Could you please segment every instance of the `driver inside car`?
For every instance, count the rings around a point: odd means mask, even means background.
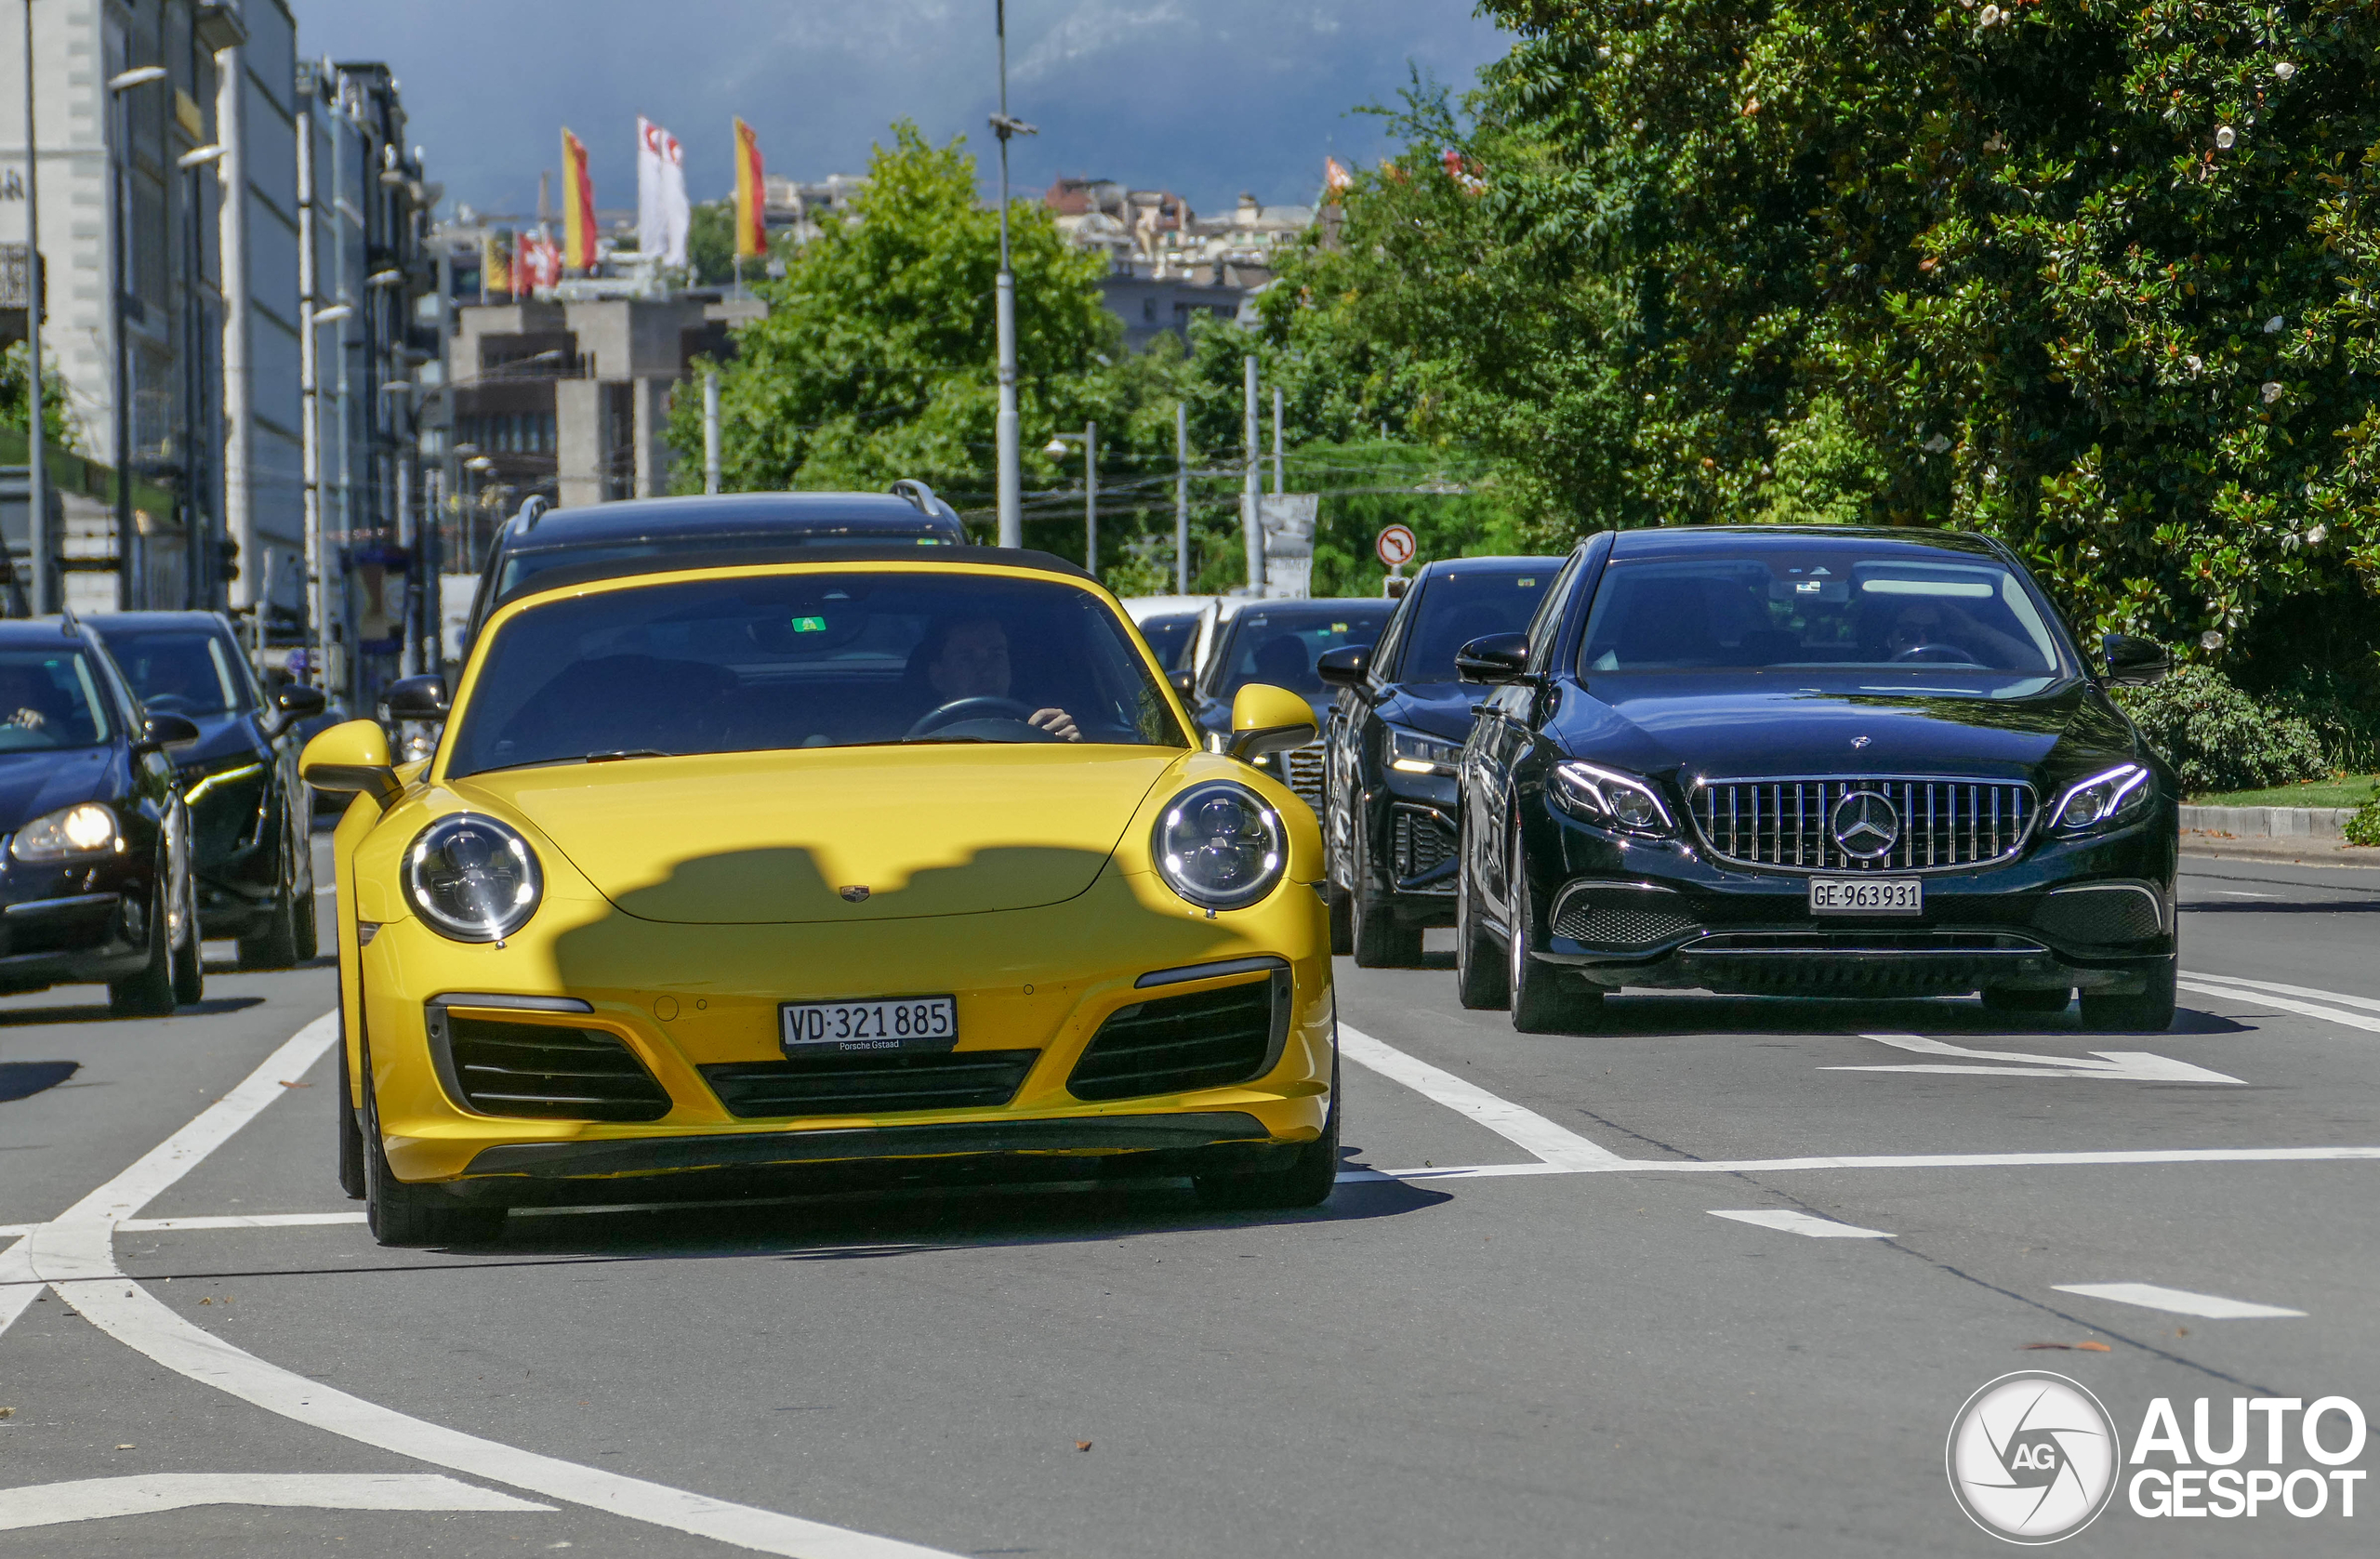
[[[970,617],[937,625],[919,647],[926,683],[935,694],[937,707],[968,698],[1010,698],[1012,678],[1009,641],[1005,627],[995,617]],[[1073,717],[1062,707],[1039,707],[1031,713],[1026,722],[1062,741],[1082,740]]]
[[[1978,620],[1953,602],[1920,599],[1899,609],[1885,635],[1885,658],[1895,659],[1929,646],[1950,648],[1977,664],[2015,667],[2029,664],[2027,648],[2012,637]]]

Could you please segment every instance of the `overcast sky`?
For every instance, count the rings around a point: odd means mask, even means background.
[[[294,0],[303,55],[392,65],[432,179],[483,212],[535,213],[539,170],[557,167],[559,129],[566,124],[589,146],[599,207],[634,205],[634,119],[641,112],[667,126],[686,148],[690,190],[698,201],[732,192],[731,115],[755,126],[769,170],[806,178],[857,171],[894,118],[909,117],[937,141],[966,133],[988,177],[993,145],[984,125],[997,88],[991,0]],[[1363,102],[1391,100],[1411,64],[1459,88],[1504,46],[1496,29],[1472,16],[1470,0],[1009,0],[1011,112],[1040,126],[1038,138],[1014,143],[1013,187],[1034,192],[1063,172],[1175,190],[1203,212],[1226,207],[1245,190],[1271,204],[1310,201],[1326,151],[1370,161],[1383,145],[1377,120],[1349,112]]]

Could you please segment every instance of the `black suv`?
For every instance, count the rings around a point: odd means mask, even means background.
[[[623,501],[551,510],[539,496],[528,499],[493,542],[475,596],[466,641],[498,607],[534,587],[536,576],[567,566],[583,581],[604,570],[624,576],[663,568],[793,560],[820,546],[966,545],[969,539],[960,517],[922,482],[904,479],[888,494],[782,492],[683,496]]]
[[[1457,969],[1464,1006],[1510,1009],[1514,1027],[1533,1033],[1592,1028],[1605,993],[1627,985],[1744,994],[1910,997],[1980,993],[1987,1007],[2011,1015],[2060,1012],[2079,990],[2086,1027],[2162,1032],[2175,1011],[2178,780],[2109,696],[2109,685],[2153,680],[2168,665],[2158,645],[2112,634],[2087,658],[2020,562],[1995,541],[1971,535],[1910,529],[1678,527],[1597,535],[1572,555],[1527,633],[1474,640],[1458,659],[1466,678],[1492,686],[1462,754]]]
[[[195,738],[170,750],[191,825],[199,918],[206,937],[237,937],[241,968],[285,969],[313,957],[317,949],[315,884],[311,846],[311,805],[296,765],[309,718],[325,710],[325,694],[319,689],[285,682],[268,694],[259,687],[229,620],[208,612],[145,612],[88,617],[81,625],[103,644],[148,713],[178,716],[196,726]]]
[[[1413,579],[1377,645],[1352,645],[1324,654],[1316,664],[1320,679],[1339,690],[1326,738],[1329,806],[1322,819],[1330,882],[1332,948],[1364,967],[1419,966],[1424,928],[1453,924],[1458,820],[1457,766],[1485,688],[1459,680],[1455,654],[1473,639],[1524,630],[1564,562],[1558,557],[1448,559],[1426,564]]]

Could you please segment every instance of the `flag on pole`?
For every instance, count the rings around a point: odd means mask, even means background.
[[[764,256],[768,248],[765,226],[765,191],[762,158],[752,128],[738,117],[734,122],[735,150],[736,194],[735,255],[742,259]]]
[[[517,241],[511,289],[521,296],[533,293],[539,288],[552,286],[561,280],[562,265],[559,250],[541,226],[536,235],[522,232]]]
[[[488,294],[511,294],[514,290],[511,267],[509,263],[505,244],[493,233],[483,238],[482,271],[483,290]]]
[[[1349,169],[1334,157],[1326,155],[1324,175],[1325,202],[1337,199],[1354,184],[1353,177]]]
[[[639,246],[643,255],[660,257],[664,265],[685,266],[691,210],[685,189],[681,144],[664,128],[639,116]]]
[[[565,127],[562,132],[565,262],[570,269],[580,272],[592,270],[597,258],[594,208],[587,150],[583,142]]]

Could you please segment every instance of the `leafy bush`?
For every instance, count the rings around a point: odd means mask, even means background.
[[[2363,802],[2347,820],[2344,827],[2345,838],[2349,844],[2360,846],[2380,846],[2380,786],[2375,786],[2374,795]]]
[[[2152,745],[2179,770],[2186,793],[2193,795],[2263,788],[2321,777],[2330,772],[2320,739],[2307,720],[2262,706],[2212,668],[2186,666],[2149,687],[2119,689],[2115,694]]]
[[[2334,770],[2365,773],[2380,769],[2380,696],[2372,678],[2316,667],[2299,667],[2280,686],[2263,696],[2282,715],[2302,720],[2315,731],[2329,764]]]

